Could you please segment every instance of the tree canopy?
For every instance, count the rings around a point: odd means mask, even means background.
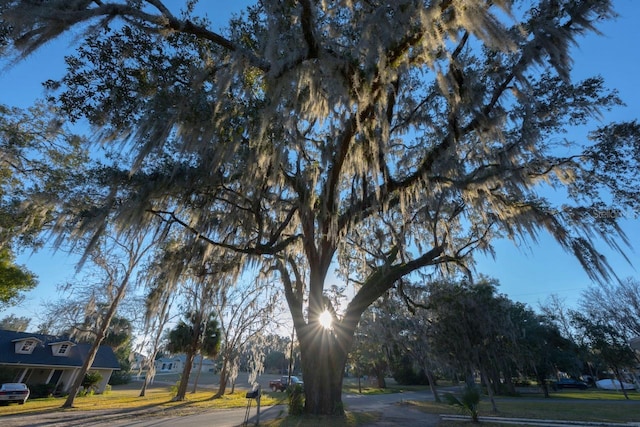
[[[68,71],[61,80],[47,82],[51,102],[69,120],[86,120],[94,127],[94,147],[105,147],[113,163],[99,170],[90,214],[75,218],[77,210],[65,209],[80,229],[102,233],[101,221],[112,216],[125,228],[144,228],[155,216],[181,232],[185,248],[197,240],[208,243],[202,262],[233,252],[280,278],[300,341],[308,413],[340,413],[342,372],[357,323],[366,308],[407,275],[419,272],[472,273],[474,251],[492,251],[491,241],[498,236],[525,242],[546,231],[565,249],[575,255],[592,279],[607,280],[615,275],[595,244],[601,241],[620,251],[627,241],[614,216],[600,214],[613,194],[620,205],[639,211],[634,177],[637,173],[638,126],[635,122],[610,124],[591,133],[594,143],[567,140],[570,127],[589,125],[597,114],[620,103],[616,93],[606,90],[600,77],[572,82],[570,47],[584,34],[597,30],[598,21],[615,17],[611,1],[565,0],[513,1],[454,0],[358,1],[260,1],[219,32],[204,18],[193,15],[193,2],[187,2],[183,11],[174,14],[162,1],[0,1],[0,18],[5,50],[15,58],[23,57],[64,32],[80,28],[87,36],[67,59]],[[342,278],[357,285],[356,294],[339,314],[325,295],[326,277],[336,265]],[[327,308],[335,318],[331,330],[321,330],[317,320]],[[544,195],[551,187],[567,195],[560,204]],[[69,217],[62,214],[56,224],[66,226]],[[185,266],[176,263],[165,268],[180,270]],[[73,194],[86,195],[86,186]]]
[[[0,307],[14,305],[20,302],[23,297],[22,293],[32,289],[38,284],[36,276],[24,267],[15,264],[13,255],[8,248],[0,249]]]

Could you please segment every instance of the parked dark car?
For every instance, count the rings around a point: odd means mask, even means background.
[[[273,392],[280,391],[282,392],[286,390],[288,386],[288,382],[289,376],[282,376],[280,380],[272,381],[269,382],[269,386]],[[291,384],[294,386],[299,385],[303,387],[304,386],[303,382],[299,378],[295,376],[291,376]]]
[[[28,387],[23,383],[5,383],[0,386],[0,404],[4,405],[12,402],[16,402],[19,404],[24,404],[29,397],[30,391]]]
[[[567,388],[574,388],[582,390],[586,390],[588,388],[588,384],[582,381],[576,379],[570,378],[563,378],[553,383],[553,389],[555,390]]]

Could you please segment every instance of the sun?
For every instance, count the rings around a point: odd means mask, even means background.
[[[319,322],[321,326],[325,329],[331,329],[332,323],[332,317],[331,313],[327,310],[324,310],[319,317]]]

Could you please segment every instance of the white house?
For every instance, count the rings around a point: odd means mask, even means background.
[[[156,360],[155,363],[156,373],[182,373],[186,359],[186,354],[180,354],[169,357],[163,357]],[[202,359],[202,372],[215,372],[216,362],[207,358]],[[192,372],[199,369],[202,356],[200,355],[196,355],[191,369]]]

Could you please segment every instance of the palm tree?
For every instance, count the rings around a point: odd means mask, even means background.
[[[172,353],[186,353],[186,358],[177,394],[174,400],[181,401],[185,399],[186,390],[195,355],[199,352],[204,356],[214,357],[218,353],[220,346],[220,330],[214,314],[206,316],[201,312],[196,311],[191,313],[187,316],[188,323],[181,320],[176,327],[169,332],[169,339],[168,350]]]

